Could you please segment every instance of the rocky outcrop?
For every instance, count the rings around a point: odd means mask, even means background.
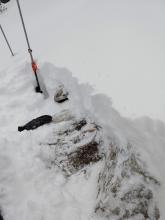
[[[61,85],[56,89],[54,97],[54,101],[58,103],[61,103],[68,100],[68,94],[69,96],[68,90],[67,92],[63,85]]]
[[[159,184],[158,180],[149,174],[146,169],[144,163],[140,159],[138,155],[134,152],[130,144],[124,149],[119,148],[116,144],[111,144],[105,158],[104,162],[104,166],[100,173],[98,180],[98,187],[97,204],[95,210],[96,214],[107,219],[124,220],[129,219],[136,220],[134,219],[141,220],[149,219],[152,220],[158,220],[160,216],[158,208],[155,201],[154,192],[154,187],[158,186]]]
[[[88,119],[84,118],[78,120],[73,117],[68,117],[68,112],[63,112],[59,120],[54,116],[56,122],[61,121],[56,128],[46,141],[40,144],[44,146],[43,149],[42,157],[48,167],[57,166],[67,176],[72,175],[79,171],[84,171],[89,168],[92,164],[102,160],[103,167],[101,169],[98,177],[97,190],[98,191],[96,199],[95,214],[101,218],[99,219],[128,220],[158,220],[160,216],[155,197],[155,188],[160,185],[159,181],[148,172],[146,166],[141,160],[139,155],[138,155],[130,144],[125,147],[121,147],[117,144],[110,142],[103,133],[103,129]],[[67,117],[67,121],[62,120]]]
[[[59,167],[65,174],[70,175],[80,170],[85,168],[89,165],[98,161],[103,157],[100,150],[103,143],[99,134],[99,127],[93,123],[92,123],[85,119],[81,119],[79,120],[72,120],[68,122],[65,122],[65,124],[58,127],[55,135],[48,139],[46,143],[41,143],[41,145],[44,145],[44,149],[43,156],[47,162],[48,166],[52,166],[54,165]],[[45,157],[45,151],[46,147],[49,152],[48,157]]]

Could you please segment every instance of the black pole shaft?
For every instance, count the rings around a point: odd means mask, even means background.
[[[28,51],[30,55],[32,65],[34,63],[34,59],[32,54],[32,50],[30,46],[30,44],[27,33],[23,17],[20,5],[19,0],[16,0],[20,16],[24,32],[28,48]],[[38,90],[40,92],[42,92],[40,88],[39,80],[38,79],[37,73],[35,70],[34,72],[37,84]]]
[[[12,56],[14,56],[14,54],[9,43],[4,31],[1,25],[0,24],[0,28],[6,42],[10,51]]]
[[[23,28],[26,40],[28,48],[28,52],[30,53],[31,61],[31,62],[35,62],[34,61],[31,48],[30,45],[30,44],[27,33],[24,21],[21,9],[20,5],[19,0],[17,0],[17,4],[20,16]]]

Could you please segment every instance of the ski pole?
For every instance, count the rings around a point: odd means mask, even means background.
[[[29,51],[31,61],[32,69],[35,75],[36,81],[37,83],[36,92],[42,93],[42,90],[41,90],[37,74],[37,65],[34,60],[31,47],[30,48],[30,44],[26,29],[22,13],[20,5],[19,0],[16,0],[20,16],[24,32],[28,48],[28,53]]]
[[[9,43],[4,31],[1,25],[0,26],[0,27],[2,34],[3,35],[8,47],[10,51],[12,56],[14,56],[14,54]]]

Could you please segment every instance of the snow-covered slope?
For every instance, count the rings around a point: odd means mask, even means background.
[[[127,208],[124,201],[121,203],[118,201],[123,198],[125,190],[133,188],[134,192],[133,196],[137,198],[137,192],[139,190],[145,194],[151,203],[148,207],[152,207],[155,202],[160,209],[161,219],[164,220],[164,212],[163,208],[165,195],[164,186],[165,181],[163,164],[165,159],[165,125],[161,122],[145,118],[134,121],[123,117],[113,108],[110,99],[102,94],[97,94],[88,84],[79,84],[67,69],[54,67],[55,66],[49,63],[40,64],[40,71],[49,92],[49,98],[45,99],[42,94],[38,94],[34,92],[34,78],[29,63],[25,64],[25,60],[17,56],[8,69],[0,72],[1,83],[0,84],[0,153],[0,206],[5,220],[42,220],[72,220],[103,219],[107,216],[110,219],[119,219]],[[45,144],[49,142],[49,144],[58,139],[59,134],[70,126],[66,121],[43,126],[33,131],[25,131],[21,133],[17,132],[17,127],[24,124],[32,119],[44,114],[54,115],[66,109],[77,119],[84,118],[99,125],[99,136],[101,140],[100,154],[108,154],[97,162],[87,166],[85,170],[81,169],[76,172],[67,173],[67,175],[58,163],[53,163],[56,158],[59,163],[57,156],[61,156],[60,151],[55,152]],[[69,101],[60,104],[54,103],[54,95],[56,88],[62,83],[69,92]],[[124,177],[120,185],[119,195],[113,198],[113,205],[111,202],[111,184],[112,172],[114,182],[117,177]],[[100,204],[107,208],[116,208],[116,205],[121,204],[121,211],[118,218],[107,212],[103,213]],[[64,146],[69,145],[75,136],[84,137],[84,135],[70,132],[73,136],[70,138],[64,136],[58,146],[63,146],[63,151],[65,151]],[[84,143],[91,138],[93,133],[85,136]],[[153,208],[150,208],[150,219],[157,219],[153,217]],[[108,146],[113,143],[116,148],[116,152]],[[110,172],[106,170],[112,167],[111,160],[115,163]],[[132,158],[137,158],[138,168],[135,159],[132,166]],[[143,187],[137,190],[137,183]],[[126,200],[130,198],[130,194],[127,192]],[[117,213],[120,210],[115,209],[112,214]],[[108,156],[110,152],[111,158],[109,162]],[[78,146],[70,144],[71,148]],[[103,186],[106,182],[107,189]],[[145,182],[144,179],[152,180]],[[142,219],[140,215],[138,220]],[[91,127],[87,129],[91,131]],[[145,192],[150,192],[146,195]]]
[[[113,105],[123,114],[130,117],[135,117],[145,115],[163,120],[165,121],[165,103],[164,76],[165,68],[164,64],[165,56],[164,42],[165,36],[164,28],[165,24],[165,5],[164,1],[146,0],[120,0],[116,1],[112,0],[49,0],[49,2],[38,0],[20,0],[31,44],[34,54],[39,60],[48,61],[56,65],[68,68],[82,82],[89,82],[96,87],[97,90],[106,94],[113,99]],[[15,0],[11,0],[7,11],[0,17],[0,21],[12,45],[13,49],[16,54],[28,54]],[[0,33],[0,39],[2,43],[0,45],[1,69],[4,64],[9,64],[9,52]]]

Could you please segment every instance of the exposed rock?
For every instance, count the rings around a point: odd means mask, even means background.
[[[49,146],[48,151],[53,152],[48,155],[48,158],[44,158],[49,162],[49,166],[56,165],[68,175],[70,175],[86,167],[90,164],[95,163],[101,159],[102,157],[101,151],[101,147],[103,143],[99,134],[100,132],[96,125],[90,122],[85,119],[78,120],[72,120],[64,123],[62,128],[60,125],[53,136],[49,137],[47,143],[41,143],[45,148]],[[45,157],[45,151],[42,156]]]
[[[97,162],[102,158],[103,167],[100,172],[98,178],[98,184],[97,189],[98,191],[95,210],[96,215],[101,218],[109,220],[113,219],[118,220],[158,220],[160,217],[159,210],[155,201],[155,187],[160,185],[159,181],[148,172],[145,165],[141,160],[139,155],[135,153],[135,151],[130,144],[124,148],[112,143],[107,146],[108,142],[104,135],[101,127],[91,122],[85,118],[77,120],[73,117],[65,117],[65,113],[62,113],[62,120],[55,120],[63,123],[58,124],[52,134],[43,142],[40,144],[44,145],[42,157],[48,167],[57,166],[68,176],[69,176],[81,170],[85,171],[92,164]]]
[[[84,119],[83,119],[79,121],[74,123],[73,125],[75,130],[79,130],[77,131],[81,130],[81,128],[87,124],[87,121]]]
[[[69,96],[68,90],[67,92],[63,85],[60,85],[56,90],[54,97],[54,101],[60,103],[64,102],[64,101],[68,100],[68,94]]]
[[[95,141],[92,141],[80,147],[74,152],[70,153],[68,156],[68,162],[69,166],[73,167],[75,170],[75,171],[80,169],[89,164],[92,163],[99,161],[101,158],[101,156],[99,154],[99,148],[98,150],[99,145],[100,144]]]
[[[154,194],[154,187],[160,184],[158,180],[150,175],[147,171],[144,164],[139,158],[137,154],[133,150],[130,145],[125,149],[120,149],[116,144],[111,144],[109,151],[105,158],[103,170],[100,173],[98,181],[98,186],[97,205],[95,210],[98,215],[104,217],[107,219],[126,220],[126,219],[133,220],[143,220],[147,219],[154,220],[158,220],[160,216],[159,214],[159,210],[156,205]]]
[[[119,216],[120,212],[120,208],[118,207],[117,207],[112,210],[111,211],[113,215]]]

